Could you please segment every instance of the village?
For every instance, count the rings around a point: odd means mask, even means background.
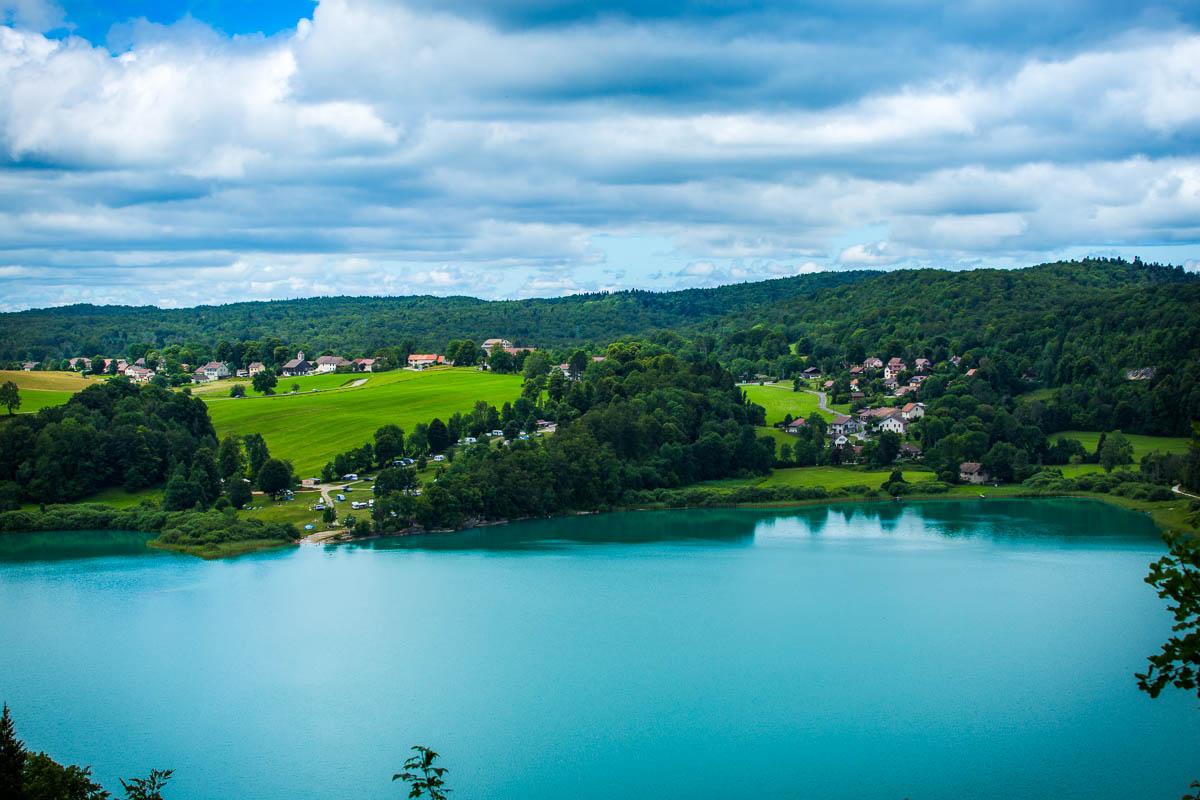
[[[962,358],[952,355],[942,365],[936,365],[928,358],[915,358],[911,367],[901,357],[892,357],[885,361],[878,357],[868,357],[858,364],[847,364],[835,375],[826,375],[817,367],[806,367],[794,382],[793,391],[810,391],[818,395],[821,409],[834,413],[828,421],[818,415],[793,417],[789,414],[775,426],[792,436],[819,435],[827,449],[829,463],[836,465],[855,465],[864,463],[865,445],[884,436],[894,437],[896,444],[894,461],[918,461],[924,455],[912,426],[925,415],[926,405],[917,399],[922,386],[939,369],[949,376],[975,377],[977,370],[972,367],[960,373]],[[979,462],[966,461],[959,465],[959,482],[967,484],[986,484],[992,478]],[[849,413],[838,413],[827,405],[830,395],[849,405]],[[868,402],[869,397],[879,404],[873,405]]]

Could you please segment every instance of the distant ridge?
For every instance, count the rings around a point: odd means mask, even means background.
[[[682,332],[715,327],[725,319],[785,323],[798,314],[815,320],[823,307],[839,313],[879,314],[895,303],[909,304],[916,294],[936,285],[942,292],[986,286],[988,291],[1005,292],[1004,287],[1035,285],[1050,297],[1084,288],[1099,291],[1196,282],[1198,277],[1176,267],[1113,259],[1046,263],[1021,269],[857,271],[836,271],[710,288],[660,292],[637,290],[521,300],[486,301],[464,296],[332,297],[247,302],[166,310],[151,306],[99,306],[84,304],[0,314],[0,359],[40,359],[125,352],[130,344],[142,342],[157,345],[190,343],[212,345],[221,340],[272,339],[318,352],[327,349],[354,354],[408,341],[417,349],[435,350],[451,339],[503,336],[519,343],[550,347],[589,343],[601,344],[622,337],[669,329]]]

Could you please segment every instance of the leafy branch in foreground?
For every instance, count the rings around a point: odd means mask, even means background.
[[[163,800],[162,791],[175,770],[163,770],[153,769],[147,778],[132,778],[128,781],[121,780],[122,786],[126,793],[127,800]]]
[[[392,781],[401,780],[410,785],[409,798],[419,798],[428,796],[432,800],[446,800],[449,789],[445,788],[444,774],[448,772],[446,768],[435,766],[435,762],[439,755],[428,747],[417,745],[410,748],[417,753],[404,762],[403,772],[393,775]]]
[[[1152,565],[1145,581],[1155,587],[1160,597],[1170,602],[1169,609],[1175,620],[1172,629],[1174,633],[1163,645],[1159,653],[1148,658],[1150,666],[1146,672],[1137,674],[1139,688],[1155,698],[1169,685],[1186,690],[1197,690],[1200,685],[1200,539],[1177,533],[1167,533],[1165,537],[1170,552]]]

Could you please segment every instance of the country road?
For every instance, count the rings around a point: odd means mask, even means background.
[[[1170,488],[1173,490],[1171,491],[1182,496],[1187,497],[1198,500],[1200,500],[1200,495],[1196,495],[1188,492],[1183,491],[1181,488],[1181,484],[1176,484]]]

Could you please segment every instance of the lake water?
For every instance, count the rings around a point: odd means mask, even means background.
[[[283,550],[212,563],[146,549],[134,534],[72,533],[0,536],[0,698],[12,705],[22,738],[62,760],[90,765],[110,790],[118,778],[173,766],[170,800],[401,798],[401,787],[389,781],[415,742],[441,751],[456,798],[973,798],[1177,798],[1200,772],[1200,709],[1194,697],[1177,691],[1154,701],[1137,691],[1133,675],[1169,633],[1169,615],[1142,577],[1163,548],[1149,519],[1090,501],[988,501],[817,507],[776,511],[726,510],[637,513],[532,522],[460,534]]]

